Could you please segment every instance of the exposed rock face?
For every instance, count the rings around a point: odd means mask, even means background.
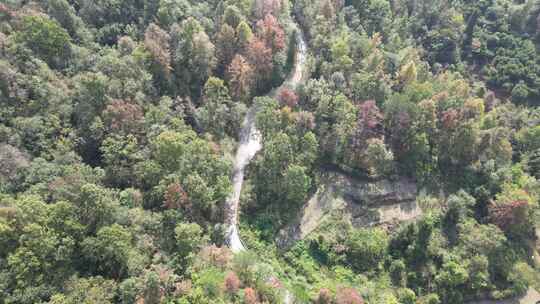
[[[416,202],[417,188],[415,183],[407,179],[402,178],[395,181],[383,180],[372,182],[357,179],[338,173],[333,172],[322,178],[320,187],[310,200],[304,206],[296,220],[280,231],[277,242],[279,247],[284,248],[292,246],[295,242],[304,238],[319,227],[323,220],[332,212],[339,211],[354,227],[364,227],[378,225],[390,225],[397,221],[410,221],[421,215],[421,211]]]
[[[368,182],[362,181],[336,173],[332,173],[329,178],[329,181],[334,184],[344,197],[362,205],[372,206],[389,205],[399,203],[405,201],[415,200],[417,191],[416,184],[406,179],[402,179],[395,181],[384,180],[373,182]]]

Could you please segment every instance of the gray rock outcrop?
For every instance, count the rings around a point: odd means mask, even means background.
[[[326,218],[337,211],[355,227],[367,227],[377,225],[390,225],[397,222],[414,220],[421,215],[421,211],[416,202],[417,188],[414,182],[405,178],[394,180],[369,181],[357,179],[340,173],[330,172],[321,178],[321,185],[299,213],[297,219],[281,230],[277,239],[278,246],[284,249],[292,246],[295,242],[304,238],[309,234],[317,229]]]

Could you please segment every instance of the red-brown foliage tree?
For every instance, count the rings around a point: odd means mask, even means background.
[[[289,89],[285,88],[280,91],[280,92],[278,96],[278,100],[282,103],[280,104],[288,106],[291,108],[295,108],[298,103],[299,98],[295,92]]]
[[[367,147],[367,140],[371,138],[379,137],[382,133],[382,126],[383,114],[377,106],[375,100],[369,100],[359,105],[358,118],[355,133],[351,140],[351,145],[354,151],[359,152]]]
[[[168,186],[164,196],[165,200],[165,207],[168,209],[174,209],[187,208],[191,205],[187,194],[183,188],[179,183],[173,183]]]
[[[273,64],[272,60],[273,56],[272,50],[267,46],[265,42],[257,38],[253,38],[248,45],[246,50],[246,54],[250,65],[254,67],[254,74],[255,84],[256,88],[260,89],[264,86],[264,82],[270,77],[273,69]]]
[[[237,275],[233,272],[229,272],[226,276],[225,278],[225,282],[224,283],[226,292],[232,295],[236,294],[238,292],[240,285],[240,281]]]
[[[454,109],[450,109],[442,113],[441,118],[441,123],[444,129],[449,129],[447,130],[453,129],[457,127],[459,123],[459,112]]]
[[[159,68],[160,72],[167,74],[170,72],[171,68],[170,47],[169,43],[170,37],[168,33],[157,25],[152,22],[147,28],[145,32],[144,46],[150,53],[155,63]]]
[[[362,129],[364,129],[374,133],[378,131],[382,125],[383,114],[377,106],[375,100],[369,100],[362,103],[359,107],[359,122],[361,125]]]
[[[275,53],[285,48],[285,35],[284,31],[276,18],[272,15],[268,14],[265,18],[257,22],[257,37],[266,43],[267,46]]]
[[[246,50],[246,54],[248,59],[252,66],[254,66],[257,72],[262,72],[266,74],[270,73],[273,67],[272,62],[272,58],[273,54],[271,49],[267,46],[265,42],[257,38],[253,38],[248,45]]]
[[[225,269],[232,259],[232,253],[229,248],[225,247],[218,247],[214,245],[209,245],[211,246],[206,246],[202,248],[198,255],[199,259],[210,265],[217,267],[221,269]]]
[[[237,54],[229,66],[227,70],[227,77],[230,87],[232,96],[238,99],[242,99],[246,98],[250,96],[253,82],[253,77],[254,71],[253,67],[249,64],[243,56]]]
[[[138,105],[121,100],[115,99],[107,106],[103,113],[105,123],[109,131],[125,134],[135,134],[139,132],[142,124],[141,123],[143,119],[143,109]]]
[[[507,231],[511,227],[517,224],[520,224],[521,220],[526,216],[523,214],[527,213],[528,206],[528,202],[523,200],[519,200],[508,203],[500,203],[492,202],[489,207],[489,217],[490,221],[497,225],[500,229]]]
[[[407,110],[403,109],[398,109],[398,110],[385,117],[386,123],[386,131],[389,136],[389,141],[393,151],[399,157],[406,154],[410,149],[409,145],[408,136],[410,132],[412,124],[411,114]]]
[[[343,288],[339,290],[338,291],[336,297],[336,304],[364,304],[364,300],[356,290],[352,288]]]
[[[7,19],[11,18],[11,17],[15,16],[15,14],[6,4],[0,3],[0,20]]]
[[[319,304],[331,304],[332,302],[332,295],[330,290],[325,288],[321,288],[319,292],[316,303]]]
[[[258,302],[258,298],[256,292],[253,288],[249,287],[248,287],[244,289],[244,303],[247,304],[257,304]]]

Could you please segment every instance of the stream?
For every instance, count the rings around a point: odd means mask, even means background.
[[[246,247],[243,243],[238,232],[238,217],[240,196],[245,176],[245,170],[257,152],[262,149],[262,140],[260,132],[255,128],[255,120],[257,112],[257,105],[253,104],[249,109],[245,117],[240,134],[240,139],[235,158],[233,168],[233,175],[232,179],[233,185],[233,190],[226,202],[226,208],[227,212],[225,221],[227,228],[225,242],[234,253],[245,251]],[[283,88],[288,88],[294,91],[302,81],[305,80],[307,73],[306,65],[307,59],[307,47],[304,36],[297,23],[293,23],[296,29],[296,36],[297,46],[295,57],[295,64],[290,74],[283,84],[268,94],[268,96],[274,97],[278,95]],[[283,304],[292,304],[293,298],[289,291],[285,289]]]
[[[225,222],[227,227],[225,242],[235,254],[246,249],[240,238],[238,231],[238,216],[240,196],[244,180],[245,170],[258,151],[262,149],[262,138],[255,126],[255,119],[257,112],[257,105],[253,104],[249,109],[246,115],[241,129],[239,145],[234,160],[232,181],[233,185],[233,190],[226,202],[227,213]],[[267,95],[273,97],[277,96],[283,88],[288,88],[294,90],[306,77],[307,46],[302,32],[295,22],[296,32],[297,48],[295,58],[295,64],[290,74],[280,87],[277,88]]]

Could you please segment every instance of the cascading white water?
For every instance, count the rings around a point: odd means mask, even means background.
[[[255,117],[257,112],[256,103],[250,107],[245,117],[242,127],[239,144],[234,161],[232,183],[233,181],[233,191],[226,202],[227,214],[226,224],[228,225],[226,236],[226,242],[232,251],[236,253],[245,250],[245,248],[238,234],[238,213],[240,196],[244,179],[245,169],[255,155],[262,147],[261,136],[255,125]],[[299,27],[295,24],[296,32],[297,48],[295,58],[295,65],[290,75],[280,87],[273,91],[270,95],[276,97],[280,90],[286,87],[294,90],[304,79],[306,74],[306,69],[307,49],[305,40]]]
[[[228,226],[225,239],[232,252],[237,253],[246,250],[246,249],[240,238],[238,231],[238,213],[240,196],[244,179],[245,169],[256,154],[262,147],[262,139],[260,133],[256,128],[255,121],[257,110],[257,105],[253,104],[248,111],[245,117],[242,127],[239,144],[234,161],[232,183],[233,181],[233,191],[228,199],[226,203],[227,213],[226,223]],[[281,89],[286,87],[294,90],[305,79],[306,73],[307,49],[306,43],[303,34],[299,28],[295,23],[296,31],[297,48],[295,58],[295,65],[290,75],[280,87],[272,91],[269,95],[274,97],[278,95]],[[292,302],[293,297],[289,291],[285,290],[283,303],[288,304]]]
[[[287,80],[282,84],[281,88],[286,87],[294,90],[305,78],[306,74],[307,51],[307,47],[305,39],[302,32],[299,27],[295,23],[296,30],[297,50],[295,58],[295,65],[293,71]]]
[[[239,237],[237,226],[238,220],[238,212],[240,196],[244,179],[245,168],[258,151],[262,148],[261,139],[261,135],[255,127],[255,122],[256,108],[254,104],[247,113],[243,124],[240,136],[240,142],[236,154],[233,170],[233,191],[227,202],[228,219],[227,220],[228,228],[226,240],[229,246],[234,253],[245,250],[245,248]]]

